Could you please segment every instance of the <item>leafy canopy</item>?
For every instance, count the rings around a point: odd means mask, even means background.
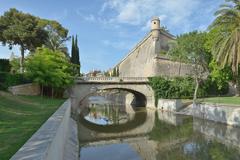
[[[25,49],[32,50],[35,48],[40,46],[46,41],[47,37],[47,32],[45,32],[43,28],[38,25],[39,23],[38,18],[35,17],[29,14],[24,13],[19,11],[15,9],[10,9],[9,11],[5,12],[3,16],[0,17],[0,40],[4,45],[8,44],[11,49],[13,45],[20,45],[25,51]]]
[[[73,77],[71,74],[72,66],[69,62],[64,53],[63,53],[59,51],[53,51],[47,48],[38,48],[35,53],[31,55],[27,58],[26,65],[26,71],[29,76],[32,77],[35,82],[41,85],[45,86],[49,86],[55,88],[64,88],[72,84],[73,82]]]
[[[227,65],[230,65],[232,69],[234,75],[237,76],[238,74],[239,67],[240,61],[240,0],[226,0],[226,2],[230,2],[231,3],[226,3],[220,6],[219,10],[215,13],[217,17],[209,28],[210,29],[210,33],[215,31],[215,35],[213,39],[212,52],[217,63],[221,65],[222,68]]]

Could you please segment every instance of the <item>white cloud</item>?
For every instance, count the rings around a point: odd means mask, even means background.
[[[211,11],[206,11],[210,9],[209,8],[208,4],[213,6],[213,2],[208,2],[201,0],[106,0],[102,7],[100,14],[111,13],[112,17],[108,19],[109,23],[122,24],[126,24],[138,26],[142,26],[140,29],[145,30],[150,27],[150,20],[152,16],[159,16],[162,24],[170,26],[174,28],[181,28],[182,31],[187,31],[193,28],[193,24],[192,19],[196,19],[200,16],[202,16],[201,13],[210,12],[216,7],[211,7]]]
[[[84,19],[85,20],[91,22],[97,21],[96,20],[96,19],[94,15],[91,14],[83,17]]]
[[[126,41],[114,41],[106,40],[102,40],[102,42],[105,46],[110,47],[117,49],[120,49],[127,50],[133,46],[133,44]]]

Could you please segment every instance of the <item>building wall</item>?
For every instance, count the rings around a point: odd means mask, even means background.
[[[119,72],[119,76],[122,77],[147,77],[151,75],[154,75],[154,67],[153,60],[156,55],[155,54],[155,45],[154,41],[151,36],[151,33],[147,35],[143,41],[139,43],[125,59],[118,64]]]
[[[172,77],[177,76],[185,76],[190,74],[192,66],[187,64],[182,64],[178,62],[171,61],[170,59],[165,56],[160,56],[161,51],[167,51],[169,48],[168,44],[170,43],[168,42],[175,39],[169,35],[168,34],[163,32],[159,32],[159,37],[157,40],[153,38],[152,33],[154,32],[150,32],[128,55],[128,56],[123,59],[117,66],[119,69],[119,76],[122,77],[141,77],[164,76],[168,76]]]
[[[168,59],[160,57],[157,57],[155,60],[155,70],[154,72],[156,76],[177,77],[175,76],[186,76],[191,74],[192,70],[192,65],[188,64],[180,63],[181,62],[172,61]]]

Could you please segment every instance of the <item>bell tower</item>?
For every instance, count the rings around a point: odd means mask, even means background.
[[[159,17],[153,17],[151,21],[151,29],[152,35],[154,40],[157,41],[159,40],[160,32],[160,21]]]

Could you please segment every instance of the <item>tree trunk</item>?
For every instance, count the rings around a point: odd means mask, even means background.
[[[20,73],[23,73],[24,71],[24,47],[22,46],[19,48],[21,49],[21,53],[20,64]]]
[[[179,70],[179,77],[181,73],[181,71],[182,63],[180,61]]]
[[[43,98],[43,85],[41,85],[41,95]]]
[[[194,94],[193,102],[196,103],[197,98],[197,94],[199,86],[199,81],[197,77],[196,80],[195,78],[196,84]]]
[[[236,83],[236,96],[239,97],[240,95],[240,78],[237,78]],[[237,75],[237,77],[238,77],[238,76]]]
[[[54,95],[54,90],[52,86],[51,92],[52,90],[51,96],[52,94],[52,100]]]

